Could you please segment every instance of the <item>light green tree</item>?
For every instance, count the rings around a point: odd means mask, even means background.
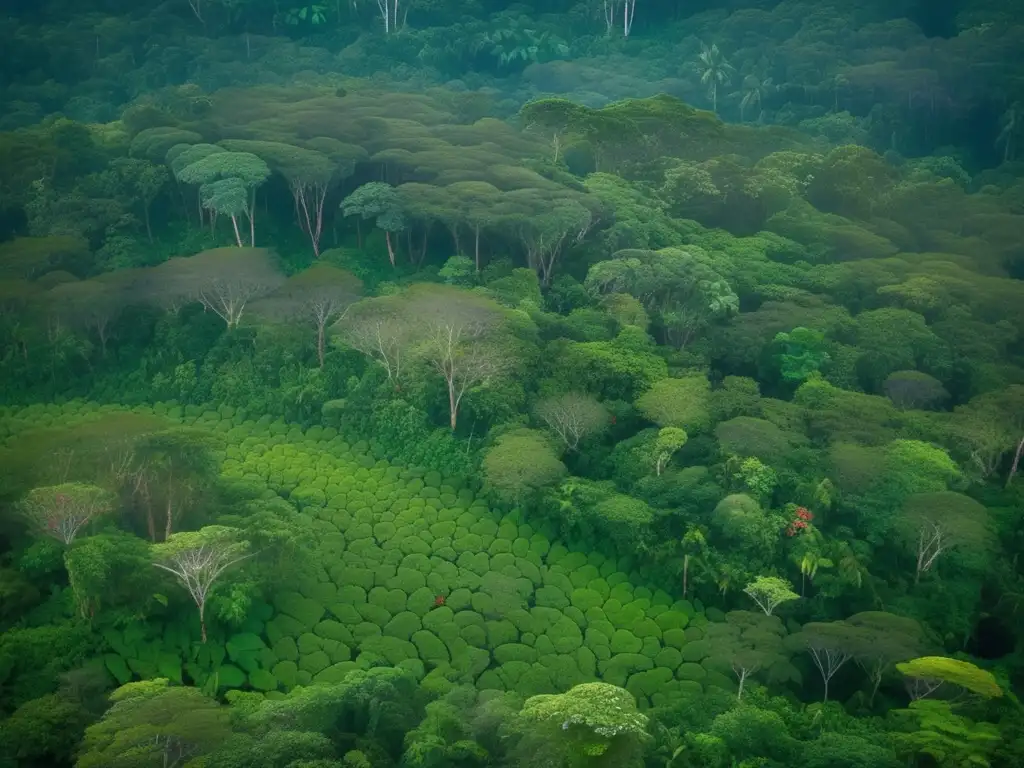
[[[752,599],[767,616],[771,616],[776,608],[782,603],[798,599],[800,598],[792,589],[792,585],[786,580],[776,577],[759,576],[751,583],[746,586],[743,591]]]
[[[579,684],[562,694],[540,695],[527,699],[517,718],[520,728],[536,735],[527,742],[538,749],[538,757],[556,760],[558,764],[574,766],[615,766],[623,768],[642,764],[642,745],[647,739],[646,731],[647,717],[637,711],[633,696],[619,687],[601,682]]]
[[[930,695],[945,684],[962,693],[969,693],[986,699],[1003,697],[1003,692],[993,674],[967,661],[941,656],[926,656],[896,664],[896,669],[909,679],[908,688],[912,699],[917,700]]]
[[[237,530],[226,526],[212,525],[198,530],[173,534],[165,542],[152,546],[154,566],[171,574],[187,589],[198,609],[203,643],[207,642],[207,631],[205,611],[212,589],[226,570],[252,556],[248,542],[241,539]]]
[[[567,474],[567,469],[559,459],[549,438],[543,433],[536,430],[518,429],[499,436],[494,445],[485,452],[482,466],[485,480],[500,495],[516,503],[523,501],[540,489],[554,485]]]

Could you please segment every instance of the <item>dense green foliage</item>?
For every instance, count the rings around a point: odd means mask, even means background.
[[[151,2],[48,0],[0,21],[0,530],[0,766],[243,768],[783,767],[1018,766],[1024,751],[1024,562],[1024,164],[1024,95],[1015,54],[1024,44],[1020,3],[738,2],[403,0],[319,5],[293,0],[176,0]]]

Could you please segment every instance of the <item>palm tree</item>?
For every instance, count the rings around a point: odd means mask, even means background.
[[[1024,104],[1018,101],[1010,106],[1000,119],[1001,130],[995,142],[996,146],[1003,145],[1003,162],[1007,162],[1015,158],[1016,154],[1017,144],[1024,133]]]
[[[709,47],[701,42],[702,50],[698,57],[697,68],[702,84],[709,85],[709,93],[713,102],[713,110],[717,115],[717,95],[719,85],[725,85],[730,82],[732,74],[735,70],[718,48],[714,43]]]
[[[751,106],[759,107],[759,119],[763,112],[763,97],[774,89],[773,81],[770,77],[762,79],[754,75],[748,75],[744,78],[741,90],[735,94],[741,97],[740,106],[741,122],[744,121],[745,110]]]

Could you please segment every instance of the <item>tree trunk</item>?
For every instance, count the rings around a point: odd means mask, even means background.
[[[747,676],[747,670],[742,670],[739,676],[738,692],[737,697],[737,701],[741,701],[744,690],[745,680]]]
[[[690,558],[690,554],[684,554],[683,573],[683,595],[684,599],[686,598],[688,589],[688,570]]]
[[[153,243],[154,238],[153,238],[149,205],[148,201],[144,201],[143,207],[144,221],[147,235],[149,243]]]
[[[480,265],[480,226],[476,225],[474,229],[474,256],[476,272],[479,274],[481,270]]]
[[[231,218],[236,240],[238,247],[243,247],[243,243],[241,238],[236,215],[232,215]]]
[[[166,508],[165,535],[165,541],[169,539],[173,532],[173,508],[172,499],[169,493]]]
[[[1024,436],[1022,436],[1018,444],[1006,483],[1004,487],[1008,488],[1012,482],[1019,467],[1020,460],[1024,451]]]
[[[882,675],[880,671],[878,673],[872,675],[873,679],[873,683],[872,692],[869,699],[869,706],[872,706],[878,691],[882,679]]]
[[[325,363],[325,323],[321,321],[318,324],[317,350],[318,354],[319,366],[323,370]]]
[[[453,383],[449,382],[448,386],[450,411],[450,427],[453,433],[456,430],[459,404],[455,394]]]
[[[395,254],[390,236],[390,232],[386,231],[385,230],[386,240],[389,255],[389,259],[392,267],[396,266]]]
[[[205,622],[205,600],[198,604],[201,627],[201,639],[204,644],[207,642],[207,630]]]

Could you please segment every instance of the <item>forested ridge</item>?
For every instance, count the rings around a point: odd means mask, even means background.
[[[302,5],[302,0],[55,1],[15,4],[0,25],[0,714],[0,767],[149,768],[752,767],[840,768],[1018,766],[1024,758],[1024,564],[1024,91],[1017,51],[1024,49],[1024,5],[993,0],[818,2],[375,0]]]

